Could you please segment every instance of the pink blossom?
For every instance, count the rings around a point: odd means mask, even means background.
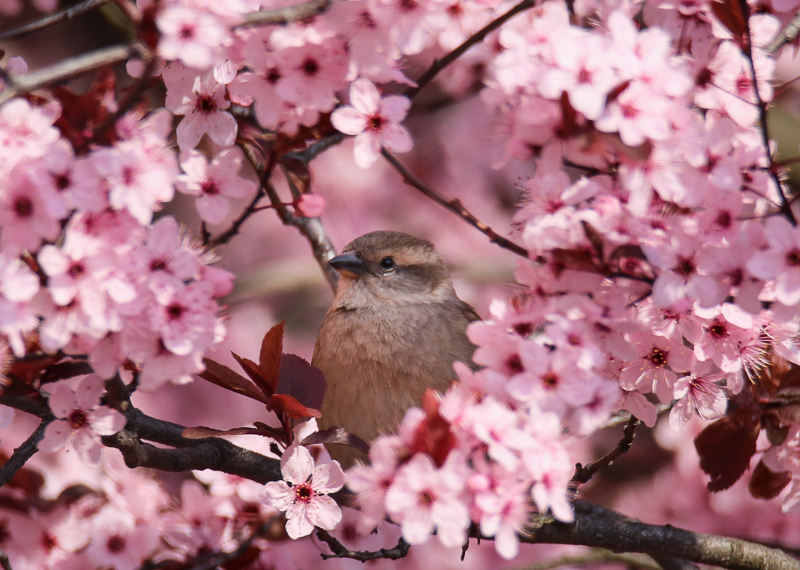
[[[330,531],[342,520],[342,514],[339,507],[329,494],[340,490],[344,485],[345,477],[337,461],[315,466],[313,458],[306,448],[296,443],[286,449],[281,459],[281,470],[284,480],[267,483],[264,490],[263,499],[267,504],[285,513],[287,518],[286,530],[288,535],[294,539],[309,535],[316,526]]]
[[[243,198],[254,194],[256,187],[255,182],[240,177],[239,172],[241,168],[243,156],[241,150],[236,147],[229,147],[222,150],[209,162],[202,153],[194,150],[184,154],[181,160],[181,167],[185,173],[179,176],[176,185],[178,191],[198,197],[195,204],[201,219],[211,224],[220,224],[230,212],[230,198]]]
[[[662,402],[671,402],[673,394],[673,386],[677,378],[676,372],[682,372],[690,370],[692,359],[692,354],[690,350],[683,346],[682,339],[643,332],[631,335],[631,339],[639,354],[639,358],[627,364],[622,370],[619,377],[620,385],[624,390],[633,390],[642,389],[655,393]]]
[[[4,229],[0,235],[0,248],[11,253],[18,253],[25,249],[35,253],[44,242],[54,241],[60,232],[59,218],[67,213],[48,199],[45,193],[34,184],[25,168],[21,166],[11,172],[6,186],[0,194],[0,226]]]
[[[221,146],[226,147],[233,145],[236,139],[238,127],[236,121],[230,113],[224,111],[230,107],[230,101],[225,98],[226,86],[218,83],[210,73],[203,76],[196,76],[193,80],[190,90],[178,93],[182,96],[179,104],[172,110],[177,115],[186,115],[177,128],[177,138],[179,146],[183,151],[187,151],[197,146],[204,134],[208,134],[212,141]]]
[[[159,334],[164,345],[169,351],[179,356],[186,356],[195,351],[203,351],[214,342],[217,322],[216,317],[217,307],[211,297],[211,286],[201,282],[193,282],[188,285],[175,285],[166,287],[156,292],[156,303],[148,310],[150,327]]]
[[[774,279],[776,299],[785,305],[795,305],[800,302],[800,228],[794,227],[783,216],[776,216],[768,219],[765,223],[765,232],[768,248],[764,251],[756,252],[747,263],[747,269],[756,277],[760,279]]]
[[[394,481],[398,466],[398,460],[401,453],[405,448],[397,436],[380,436],[372,443],[369,453],[369,465],[356,465],[347,472],[347,485],[357,496],[357,501],[362,510],[357,529],[366,535],[373,530],[386,516],[385,503],[386,494]]]
[[[310,107],[316,110],[325,112],[331,110],[335,104],[335,91],[344,87],[347,69],[347,58],[343,47],[338,40],[330,40],[324,45],[307,44],[282,50],[282,54],[285,59],[285,64],[282,68],[285,73],[284,79],[276,84],[277,93],[288,102],[300,107]]]
[[[32,301],[39,290],[39,281],[35,274],[20,260],[5,253],[0,253],[0,309],[0,331],[8,338],[8,345],[3,344],[3,354],[7,349],[9,344],[15,356],[22,357],[25,353],[25,343],[22,337],[37,327],[37,318]]]
[[[125,570],[138,567],[154,554],[156,549],[159,545],[159,529],[153,524],[139,524],[131,513],[121,509],[114,505],[108,505],[91,518],[91,540],[88,545],[87,554],[94,567],[112,568],[116,570]]]
[[[320,217],[325,207],[325,199],[317,194],[307,193],[302,195],[294,202],[294,206],[302,216],[309,218],[315,218]]]
[[[414,146],[409,134],[400,124],[407,114],[411,102],[407,98],[399,96],[381,97],[376,87],[368,79],[359,79],[351,84],[350,93],[351,105],[338,108],[330,117],[334,127],[343,133],[356,136],[354,154],[357,166],[367,168],[377,160],[382,147],[394,152],[408,152]]]
[[[723,377],[718,374],[709,374],[710,367],[705,365],[697,365],[690,376],[679,378],[674,385],[674,397],[678,400],[670,412],[669,423],[673,429],[680,429],[696,412],[702,419],[709,420],[716,419],[724,415],[727,407],[727,398],[718,383]]]
[[[386,495],[386,508],[394,520],[401,525],[404,539],[411,544],[420,544],[428,541],[434,529],[443,545],[450,547],[462,546],[470,520],[468,511],[459,497],[465,486],[464,476],[458,466],[449,461],[440,469],[436,469],[430,457],[423,454],[415,454],[409,462],[402,466]]]
[[[99,404],[104,390],[104,382],[98,375],[90,375],[83,379],[75,391],[64,383],[57,384],[50,396],[49,405],[56,419],[47,426],[44,437],[37,446],[40,450],[46,452],[54,452],[72,444],[81,460],[88,466],[97,466],[100,462],[102,450],[100,436],[112,435],[120,431],[125,425],[127,419],[118,411]]]
[[[156,20],[156,24],[162,35],[158,47],[159,54],[166,60],[172,60],[179,59],[188,66],[203,70],[209,68],[214,62],[214,57],[224,43],[228,42],[228,33],[224,25],[215,15],[200,8],[186,6],[176,3],[166,7],[160,11]]]

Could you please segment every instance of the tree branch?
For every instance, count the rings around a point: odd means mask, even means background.
[[[583,466],[578,465],[575,474],[570,483],[570,487],[574,486],[575,490],[580,485],[586,483],[601,469],[611,465],[615,459],[629,451],[632,444],[636,428],[641,422],[632,414],[623,432],[623,436],[615,448],[598,460]]]
[[[435,61],[427,71],[416,81],[417,87],[409,87],[404,90],[402,94],[412,99],[443,70],[476,44],[483,41],[487,35],[518,14],[534,6],[534,0],[524,0],[488,24],[468,38],[459,46],[445,56],[440,60]]]
[[[311,0],[301,4],[270,10],[254,12],[245,16],[244,22],[234,27],[234,29],[253,26],[280,25],[306,19],[319,13],[328,8],[331,0]]]
[[[596,511],[589,514],[577,511],[574,523],[567,524],[556,521],[550,517],[535,517],[521,538],[522,542],[581,545],[606,549],[616,552],[630,552],[643,553],[655,557],[677,558],[699,563],[715,565],[734,570],[752,570],[768,568],[772,570],[800,570],[800,562],[782,551],[739,539],[692,532],[667,525],[661,526],[646,524],[611,513],[603,515]]]
[[[18,95],[30,92],[40,87],[72,78],[86,72],[123,62],[132,56],[137,55],[145,59],[147,51],[138,41],[134,43],[112,46],[101,49],[74,57],[56,65],[37,71],[25,74],[9,75],[10,83],[4,90],[0,91],[0,104]]]
[[[389,549],[381,549],[377,551],[355,551],[348,549],[340,542],[326,531],[318,528],[316,531],[316,536],[327,544],[334,554],[321,554],[321,557],[325,560],[333,558],[347,558],[365,562],[378,559],[384,559],[397,560],[407,556],[410,546],[401,536],[396,547]]]
[[[0,33],[0,41],[18,39],[56,24],[71,20],[77,17],[93,10],[110,2],[112,0],[84,0],[84,1],[66,8],[39,18],[34,21]]]
[[[0,487],[10,482],[17,473],[24,465],[38,450],[37,445],[43,439],[45,430],[47,426],[53,419],[52,415],[49,419],[44,419],[33,433],[16,449],[12,455],[0,468]]]
[[[766,53],[772,55],[779,49],[785,45],[794,41],[800,36],[800,11],[793,18],[778,34],[765,48]]]
[[[497,234],[493,229],[482,222],[464,207],[458,199],[448,200],[431,187],[423,182],[407,169],[386,149],[382,149],[381,154],[397,172],[402,175],[404,183],[417,189],[429,198],[451,212],[458,216],[483,233],[494,243],[501,247],[527,259],[529,254],[528,250]]]

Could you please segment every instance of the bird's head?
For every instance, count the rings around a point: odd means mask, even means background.
[[[378,231],[361,236],[346,246],[341,254],[328,261],[342,276],[337,291],[337,299],[339,305],[352,308],[375,303],[376,299],[389,303],[400,305],[440,302],[455,295],[449,272],[441,257],[430,242],[404,233],[384,231]]]

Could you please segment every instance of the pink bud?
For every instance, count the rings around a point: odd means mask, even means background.
[[[228,295],[233,289],[233,285],[235,276],[228,271],[210,266],[203,266],[201,270],[201,280],[210,283],[214,289],[213,297],[222,297]]]
[[[309,218],[315,218],[321,215],[325,206],[325,201],[323,197],[315,194],[303,194],[299,199],[295,201],[294,205],[297,211],[302,215]]]

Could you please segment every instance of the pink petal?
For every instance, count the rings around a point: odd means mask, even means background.
[[[337,461],[332,461],[331,463],[319,465],[314,470],[312,477],[312,487],[315,492],[327,494],[335,492],[339,490],[344,486],[345,480],[345,475]]]
[[[396,123],[400,123],[406,118],[410,105],[410,101],[407,97],[399,96],[388,96],[381,101],[380,110],[381,114],[392,122]]]
[[[367,125],[367,120],[366,116],[350,106],[345,106],[337,109],[332,113],[330,120],[334,127],[339,131],[345,134],[352,135],[356,135],[364,131]]]
[[[67,422],[56,420],[48,425],[45,431],[44,438],[39,442],[37,446],[40,451],[47,452],[54,452],[63,449],[67,444],[70,435],[72,431]]]
[[[309,451],[304,446],[296,445],[292,445],[286,450],[281,459],[281,470],[284,480],[294,484],[304,483],[312,473],[314,466],[314,462]]]
[[[305,505],[294,508],[287,509],[287,517],[286,530],[288,535],[293,539],[297,539],[308,535],[314,530],[314,524],[309,518]]]
[[[213,118],[210,117],[207,129],[207,133],[212,140],[219,145],[224,146],[229,146],[235,143],[238,130],[238,126],[233,116],[228,113],[222,112],[213,114]]]
[[[66,383],[59,383],[54,388],[49,400],[49,404],[52,411],[55,416],[63,419],[68,417],[77,407],[77,400],[74,392]]]
[[[413,141],[406,129],[397,123],[388,123],[381,129],[380,138],[384,147],[391,151],[401,153],[410,151],[413,147]]]
[[[787,268],[776,277],[775,284],[775,291],[777,300],[788,306],[792,306],[800,303],[800,269],[792,268]]]
[[[369,168],[379,157],[381,148],[380,144],[379,137],[373,133],[367,132],[362,132],[356,136],[354,147],[354,156],[357,166],[363,169]]]
[[[309,508],[307,512],[308,517],[314,525],[327,530],[332,530],[342,519],[342,511],[335,501],[330,497],[326,495],[318,496],[313,499],[313,509]]]
[[[79,457],[84,464],[91,467],[95,467],[99,465],[102,454],[102,448],[99,436],[89,429],[81,429],[76,434],[73,445]]]
[[[101,406],[89,414],[91,429],[98,434],[104,436],[116,434],[124,428],[126,424],[126,419],[124,415],[118,411],[105,406]]]
[[[371,115],[377,112],[380,106],[380,93],[373,83],[366,79],[361,78],[352,83],[349,92],[351,105],[357,110],[366,115]]]
[[[89,410],[100,404],[101,397],[105,390],[105,381],[97,375],[93,374],[86,377],[79,385],[75,393],[77,406],[83,410]]]

